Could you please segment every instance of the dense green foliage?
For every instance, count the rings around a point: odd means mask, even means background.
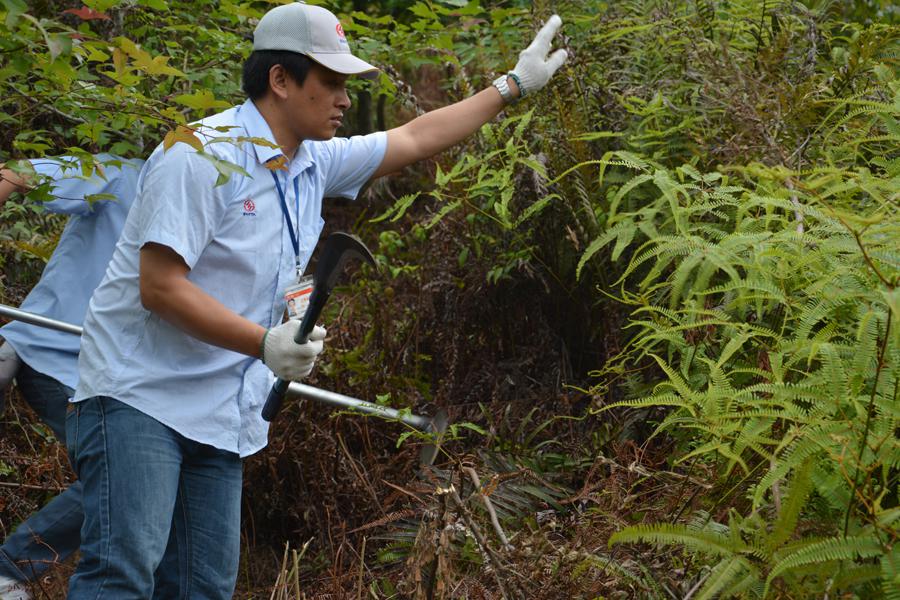
[[[898,441],[900,230],[898,218],[900,84],[897,79],[898,28],[881,23],[860,24],[838,21],[837,6],[747,2],[687,4],[632,2],[610,7],[601,19],[571,11],[569,36],[575,60],[553,97],[538,99],[529,112],[484,131],[483,146],[436,175],[435,215],[424,227],[462,211],[470,225],[459,259],[489,251],[488,283],[532,268],[552,277],[569,293],[585,284],[614,301],[631,308],[623,349],[597,371],[599,397],[628,396],[620,402],[601,402],[599,418],[628,406],[676,443],[670,465],[691,471],[705,464],[738,496],[725,524],[695,516],[687,524],[641,525],[621,530],[611,541],[643,540],[681,544],[713,558],[711,572],[695,590],[697,597],[766,597],[855,592],[861,597],[898,596]],[[387,214],[395,218],[413,199],[406,197]],[[596,317],[588,337],[603,323]]]
[[[475,138],[419,171],[375,185],[355,209],[330,216],[364,235],[383,267],[354,282],[347,303],[332,309],[334,350],[316,384],[422,410],[447,406],[458,423],[443,469],[409,484],[410,441],[349,416],[326,422],[325,412],[306,410],[247,470],[248,547],[303,546],[307,568],[286,569],[279,581],[331,576],[331,588],[383,597],[485,597],[900,598],[900,401],[900,93],[897,10],[891,2],[737,0],[492,3],[451,1],[391,2],[381,7],[343,2],[345,28],[363,53],[386,71],[359,94],[355,131],[389,126],[478,90],[508,67],[542,19],[559,11],[571,59],[546,91],[511,108]],[[240,98],[236,67],[249,47],[245,37],[267,3],[96,0],[85,3],[1,1],[0,71],[8,91],[0,100],[4,159],[45,153],[110,151],[140,156],[164,138],[196,144],[185,124]],[[0,229],[6,280],[26,256],[46,256],[55,231],[26,204],[6,207]],[[273,581],[248,558],[244,586],[249,594]],[[364,541],[372,529],[390,539]],[[484,507],[494,502],[496,527]]]
[[[605,406],[672,407],[656,428],[678,440],[674,465],[713,460],[721,477],[740,477],[748,502],[744,516],[731,512],[728,525],[640,525],[617,534],[612,541],[639,539],[685,543],[718,559],[697,597],[815,594],[852,590],[864,596],[898,596],[897,496],[900,441],[897,437],[900,337],[897,332],[900,234],[898,218],[900,85],[896,77],[897,29],[879,26],[863,27],[826,21],[827,12],[792,4],[777,7],[765,21],[750,21],[752,4],[725,12],[670,17],[648,30],[662,57],[685,57],[683,75],[657,85],[654,96],[635,103],[642,120],[633,131],[618,131],[627,149],[645,157],[636,160],[620,151],[611,155],[632,161],[632,174],[613,179],[601,170],[600,187],[607,181],[606,231],[588,247],[581,264],[615,242],[610,258],[627,266],[617,272],[621,301],[632,306],[630,345],[603,372],[620,373],[649,358],[658,366],[657,376],[632,379],[634,399]],[[640,51],[643,77],[652,71],[652,52]],[[676,117],[665,107],[667,98],[685,113]],[[802,527],[802,517],[818,521],[810,530]],[[708,92],[710,82],[718,79],[722,88]]]

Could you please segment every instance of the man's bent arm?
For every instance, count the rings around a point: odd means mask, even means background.
[[[175,251],[164,245],[149,242],[140,249],[140,291],[142,306],[169,323],[201,341],[259,359],[262,340],[266,332],[265,328],[235,313],[186,278],[190,269]]]

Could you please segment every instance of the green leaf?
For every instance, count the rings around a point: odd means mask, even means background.
[[[612,241],[618,237],[619,233],[631,225],[624,222],[608,230],[601,236],[593,240],[584,251],[576,267],[576,279],[580,279],[582,269],[593,256]]]
[[[661,523],[662,524],[639,525],[627,527],[613,534],[609,540],[609,546],[620,543],[641,542],[646,542],[664,545],[675,544],[682,544],[689,548],[705,554],[729,557],[734,555],[736,549],[732,547],[728,537],[714,532],[691,529],[684,525]]]
[[[405,214],[407,210],[415,201],[419,196],[421,192],[415,192],[411,194],[407,194],[398,199],[395,203],[379,216],[369,220],[370,223],[377,223],[388,219],[392,222],[396,222]]]
[[[481,427],[473,423],[469,422],[463,422],[453,425],[456,427],[468,429],[479,434],[484,436],[489,435],[487,431]]]
[[[723,560],[712,569],[703,586],[697,593],[697,600],[714,600],[722,596],[718,595],[725,589],[727,585],[742,575],[746,574],[749,569],[749,564],[747,560],[741,557],[734,556]]]
[[[110,60],[110,55],[104,51],[107,47],[107,44],[102,44],[87,42],[80,45],[81,52],[85,52],[87,61],[104,63]]]
[[[412,430],[408,430],[403,432],[398,436],[395,447],[398,448],[409,438],[413,436],[421,435],[418,431]]]
[[[748,339],[752,338],[752,334],[744,332],[741,333],[731,338],[722,350],[716,362],[716,366],[720,368],[730,359],[732,355],[740,349]]]
[[[1,0],[7,12],[5,23],[7,29],[12,30],[15,28],[20,16],[27,12],[28,7],[24,0]]]
[[[85,200],[92,206],[95,202],[104,201],[117,201],[118,199],[116,195],[108,193],[101,193],[95,194],[86,195]]]
[[[865,535],[846,537],[833,537],[806,545],[794,552],[787,554],[784,558],[774,565],[766,581],[767,591],[773,580],[786,572],[806,565],[821,564],[838,561],[852,561],[858,558],[864,559],[883,555],[883,550],[876,535]]]
[[[42,155],[51,148],[50,144],[42,142],[28,142],[18,139],[13,141],[13,145],[16,149],[21,151],[25,154],[31,154]]]
[[[72,39],[69,35],[61,34],[51,34],[47,36],[47,45],[52,59],[55,59],[60,56],[71,54],[73,45]]]
[[[444,205],[436,215],[424,226],[426,230],[432,228],[444,218],[445,216],[461,206],[461,201],[457,200]]]
[[[623,134],[619,132],[603,131],[598,132],[591,132],[575,135],[569,139],[573,141],[594,141],[602,139],[606,139],[616,137],[621,137]]]
[[[195,93],[178,95],[173,98],[174,102],[187,106],[194,109],[205,111],[213,109],[218,109],[227,108],[231,106],[229,102],[217,100],[211,91],[207,89],[203,89]]]
[[[213,164],[219,174],[215,186],[219,186],[228,182],[231,176],[236,173],[249,178],[252,176],[247,171],[238,165],[227,161],[222,160],[208,153],[199,151],[198,154]]]
[[[611,261],[617,261],[621,255],[621,254],[631,243],[638,228],[631,223],[633,222],[625,222],[626,226],[621,229],[618,234],[616,239],[616,243],[611,255]]]
[[[146,6],[154,10],[165,11],[169,10],[168,4],[163,0],[138,0],[138,5]]]
[[[104,12],[111,8],[120,4],[123,0],[84,0],[84,4],[90,8],[98,12]]]
[[[415,4],[408,9],[411,12],[415,15],[422,18],[432,20],[438,20],[438,15],[425,4],[426,3],[420,1]]]
[[[885,302],[893,313],[893,318],[895,323],[900,324],[900,287],[897,287],[892,290],[886,290],[880,291]],[[898,326],[895,330],[900,330]]]

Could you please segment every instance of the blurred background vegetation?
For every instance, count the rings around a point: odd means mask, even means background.
[[[357,274],[328,307],[329,349],[311,384],[427,414],[445,407],[456,425],[434,469],[417,468],[417,439],[398,425],[294,403],[272,429],[269,447],[246,462],[241,598],[900,598],[898,475],[900,471],[900,98],[898,6],[883,0],[667,0],[488,2],[399,0],[374,4],[357,0],[332,3],[357,51],[384,71],[373,83],[353,82],[354,114],[342,135],[380,130],[475,92],[509,68],[545,18],[559,12],[565,24],[556,41],[571,57],[546,90],[515,105],[464,145],[368,188],[356,202],[329,202],[326,228],[354,231],[376,252],[380,268]],[[238,72],[254,22],[271,4],[265,2],[128,0],[58,1],[0,0],[0,159],[102,151],[145,157],[168,131],[241,100]],[[22,403],[12,399],[0,445],[0,515],[5,533],[70,478],[64,452]],[[37,280],[62,225],[26,198],[2,208],[0,227],[0,301],[16,305]],[[38,597],[59,598],[72,565],[62,565],[34,589]]]

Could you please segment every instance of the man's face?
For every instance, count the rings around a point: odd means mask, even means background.
[[[300,140],[327,140],[332,138],[342,123],[344,113],[351,105],[345,86],[348,76],[327,69],[317,64],[313,64],[302,86],[297,84],[288,76],[287,80],[289,120],[291,127]]]

